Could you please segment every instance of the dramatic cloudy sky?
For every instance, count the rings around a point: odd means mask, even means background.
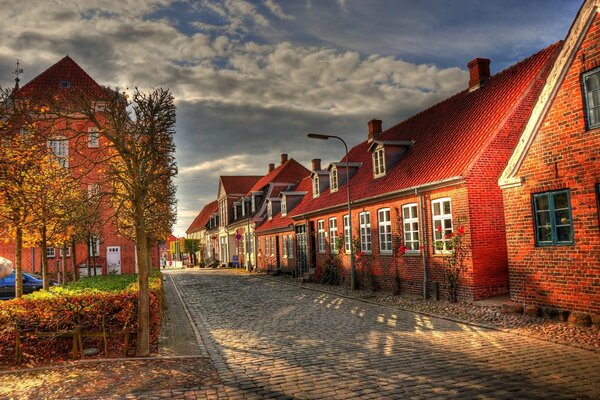
[[[343,135],[352,146],[365,138],[368,119],[380,118],[387,127],[464,88],[467,83],[466,63],[474,57],[491,57],[493,74],[558,40],[563,39],[579,7],[579,0],[194,0],[184,1],[156,0],[23,0],[3,1],[0,10],[0,86],[13,86],[15,62],[19,59],[25,71],[21,79],[26,82],[68,53],[101,84],[123,87],[169,87],[175,95],[178,109],[177,136],[179,219],[174,233],[181,235],[202,206],[216,197],[219,175],[266,173],[268,162],[278,162],[280,153],[286,153],[308,166],[311,158],[321,158],[325,164],[343,156],[339,143],[306,140],[306,132],[319,132]]]

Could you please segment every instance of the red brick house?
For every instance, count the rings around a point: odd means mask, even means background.
[[[101,93],[105,90],[76,63],[70,57],[66,56],[16,91],[15,96],[18,101],[49,93],[58,93],[79,90],[94,93]],[[60,135],[49,139],[48,145],[64,167],[69,168],[73,174],[84,165],[90,165],[88,159],[101,159],[105,138],[98,134],[92,123],[80,120],[70,121],[71,130],[60,131]],[[116,234],[117,230],[114,220],[108,218],[112,211],[106,207],[104,216],[107,222],[99,228],[98,233],[90,242],[89,251],[93,265],[98,266],[98,273],[134,273],[136,269],[135,243]],[[23,250],[23,271],[41,271],[40,248],[32,248]],[[88,191],[97,190],[101,164],[97,164],[87,172],[82,182]],[[52,246],[47,249],[50,274],[56,273],[62,260],[62,250]],[[75,251],[77,263],[80,267],[87,265],[88,253],[88,243],[77,243]],[[15,260],[15,251],[13,242],[0,241],[0,256]],[[152,265],[158,267],[160,255],[156,244],[151,251]],[[71,248],[66,249],[66,271],[72,271]],[[87,273],[87,268],[81,268],[82,275]],[[55,124],[60,127],[64,122],[60,121]]]
[[[352,204],[352,236],[366,255],[357,269],[360,284],[365,287],[375,281],[385,289],[396,289],[396,272],[401,280],[401,291],[424,293],[444,286],[444,257],[447,253],[445,236],[461,226],[465,229],[465,242],[469,251],[460,282],[459,297],[466,300],[474,300],[508,292],[508,277],[502,192],[498,187],[497,180],[513,150],[535,103],[561,45],[557,43],[491,77],[488,59],[476,59],[469,63],[470,79],[468,88],[444,101],[384,131],[380,120],[369,121],[368,139],[349,150],[349,182],[346,182],[346,159],[321,169],[320,160],[313,160],[310,186],[302,188],[308,192],[283,218],[260,227],[258,237],[290,232],[289,217],[294,222],[295,262],[298,273],[309,272],[322,265],[333,255],[339,258],[346,274],[349,267],[349,233],[345,184],[350,184]],[[337,249],[334,245],[338,237],[344,238],[343,249]],[[399,254],[399,246],[404,246],[406,252]]]
[[[523,133],[499,181],[504,200],[511,298],[520,303],[600,314],[600,112],[600,0],[587,0],[583,5],[571,28]]]

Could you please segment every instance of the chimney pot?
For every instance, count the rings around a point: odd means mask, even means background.
[[[368,141],[371,142],[375,139],[375,137],[381,133],[382,131],[382,120],[373,119],[368,122],[369,133],[368,136]]]
[[[320,171],[321,169],[321,159],[313,159],[312,162],[312,170],[315,171]]]
[[[481,58],[475,58],[467,64],[469,71],[470,80],[469,81],[469,89],[474,90],[483,84],[490,76],[490,70],[489,66],[491,61],[489,59]]]
[[[281,153],[281,164],[283,164],[288,161],[288,154],[283,153],[282,155]]]
[[[275,165],[274,163],[270,163],[269,166],[268,172],[270,173],[271,172],[275,169]]]

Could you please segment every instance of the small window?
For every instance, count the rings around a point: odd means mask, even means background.
[[[60,165],[65,168],[68,167],[69,153],[68,140],[65,138],[56,138],[49,141],[48,145],[51,151]]]
[[[452,234],[453,228],[452,223],[451,198],[441,198],[443,199],[432,200],[433,231],[435,245],[434,248],[436,253],[443,253],[449,251],[448,245],[449,239],[445,238]]]
[[[99,147],[99,131],[95,128],[89,128],[88,131],[88,147],[92,148],[96,148]]]
[[[378,210],[379,241],[379,249],[380,253],[385,254],[392,254],[392,245],[391,216],[389,207],[384,209]]]
[[[289,233],[287,242],[288,244],[288,258],[291,259],[295,257],[293,257],[294,253],[293,240],[293,236],[290,234]]]
[[[338,189],[338,173],[337,168],[332,168],[332,170],[330,172],[330,191],[332,192],[336,192]]]
[[[315,198],[319,197],[320,193],[319,181],[319,177],[318,176],[314,176],[312,180],[313,188],[313,198]]]
[[[330,218],[328,222],[329,224],[330,253],[334,254],[338,253],[338,249],[336,244],[338,233],[337,223],[337,219],[335,218]]]
[[[419,252],[420,249],[419,236],[418,208],[416,203],[411,204],[407,204],[402,207],[403,215],[403,227],[404,245],[407,252]]]
[[[384,148],[380,146],[373,154],[373,166],[374,176],[377,177],[385,175],[386,171],[385,170],[385,161]]]
[[[67,80],[63,80],[59,81],[59,87],[63,89],[67,89],[71,88],[71,82]]]
[[[55,248],[53,247],[47,247],[46,251],[48,259],[49,258],[54,258],[55,256]]]
[[[587,121],[587,125],[589,129],[600,127],[600,67],[583,75],[583,84]]]
[[[321,220],[317,221],[317,225],[318,247],[318,252],[321,253],[325,253],[326,251],[325,235],[324,220]]]
[[[270,253],[273,257],[275,254],[275,242],[274,237],[270,237],[270,247],[271,253]]]
[[[288,241],[287,235],[282,235],[282,254],[283,258],[288,258],[288,245],[287,241]]]
[[[360,240],[361,252],[371,253],[372,249],[371,237],[370,214],[369,212],[363,212],[359,214],[359,218]]]
[[[343,216],[344,234],[344,250],[346,253],[350,253],[351,249],[351,230],[349,222],[349,217],[350,216],[347,215]]]
[[[281,208],[281,216],[285,216],[287,215],[287,211],[286,196],[284,195],[282,195],[280,206]]]
[[[573,226],[571,214],[570,195],[569,190],[542,193],[533,195],[533,202],[535,218],[536,244],[542,246],[570,244],[574,244],[573,230]]]
[[[71,255],[71,249],[72,248],[68,247],[66,249],[66,256],[64,257],[70,257]],[[61,247],[59,252],[59,256],[62,257],[63,257],[63,248]]]

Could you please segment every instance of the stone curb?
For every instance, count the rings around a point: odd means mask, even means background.
[[[350,299],[369,304],[381,306],[390,309],[400,310],[410,312],[421,315],[450,321],[466,325],[512,334],[517,336],[526,337],[544,342],[548,342],[569,347],[572,347],[591,352],[600,353],[600,348],[588,345],[551,339],[543,336],[527,334],[509,329],[487,324],[469,321],[443,315],[414,310],[398,306],[388,305],[374,301],[351,296],[334,292],[319,288],[313,288],[305,286],[301,284],[290,282],[285,282],[269,276],[253,273],[247,273],[249,276],[270,281],[284,284],[318,292],[329,294],[344,298]]]

